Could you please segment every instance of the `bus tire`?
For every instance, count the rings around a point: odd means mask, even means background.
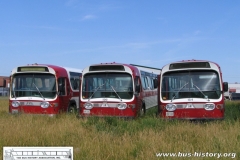
[[[144,116],[146,113],[146,109],[144,104],[143,103],[140,109],[140,116]]]
[[[71,104],[68,108],[68,113],[72,114],[76,114],[77,113],[77,109],[75,104]]]

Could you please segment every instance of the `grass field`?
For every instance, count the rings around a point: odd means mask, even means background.
[[[146,116],[135,120],[125,120],[114,118],[98,118],[78,119],[73,115],[64,114],[54,117],[27,115],[8,115],[8,100],[0,97],[0,147],[9,146],[74,146],[74,160],[82,159],[91,160],[99,159],[110,160],[153,159],[195,159],[199,160],[204,159],[217,159],[217,157],[210,157],[212,153],[236,153],[236,155],[232,154],[227,157],[218,159],[240,159],[240,102],[226,102],[226,116],[224,121],[214,121],[203,123],[195,123],[187,121],[167,121],[155,118],[156,108],[148,111]],[[177,153],[182,158],[170,157],[156,157],[157,153]],[[208,156],[202,157],[183,157],[185,152],[194,154],[195,153],[209,153]],[[1,148],[0,155],[3,155]]]

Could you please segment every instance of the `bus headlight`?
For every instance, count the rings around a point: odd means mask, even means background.
[[[49,106],[49,102],[44,102],[46,101],[43,102],[39,105],[43,108],[48,108]]]
[[[127,104],[125,103],[119,103],[118,105],[117,103],[117,108],[121,110],[126,109],[127,108]]]
[[[213,110],[215,108],[215,104],[211,103],[208,103],[204,105],[205,110]]]
[[[93,104],[88,102],[84,104],[84,107],[87,109],[92,109],[93,108]]]
[[[171,111],[175,111],[177,107],[175,104],[167,104],[166,106],[166,110]]]
[[[12,101],[12,106],[15,107],[19,107],[20,103],[21,102],[16,101]]]

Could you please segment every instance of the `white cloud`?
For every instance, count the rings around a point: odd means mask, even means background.
[[[82,19],[82,20],[86,20],[95,19],[97,17],[94,15],[85,15]]]

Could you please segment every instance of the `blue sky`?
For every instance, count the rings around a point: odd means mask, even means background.
[[[52,64],[69,67],[82,69],[92,64],[107,62],[131,63],[159,68],[170,62],[192,59],[209,60],[218,63],[222,69],[224,81],[231,83],[240,82],[240,0],[151,0],[149,1],[143,0],[39,0],[0,0],[0,58],[1,62],[0,75],[5,76],[9,76],[12,69],[20,65],[36,63]]]

